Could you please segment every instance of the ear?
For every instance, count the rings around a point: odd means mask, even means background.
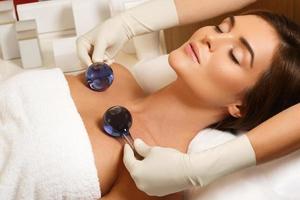
[[[242,103],[240,102],[239,102],[232,104],[228,105],[228,106],[227,108],[230,115],[236,118],[238,118],[242,117],[241,110],[240,110]]]

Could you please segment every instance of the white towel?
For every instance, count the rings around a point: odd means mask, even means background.
[[[18,74],[2,82],[0,86],[0,199],[6,200],[17,199],[32,200],[37,199],[41,200],[48,199],[97,199],[101,197],[98,178],[91,146],[86,130],[70,94],[69,88],[63,74],[60,69],[51,69],[49,70],[34,70]]]
[[[135,66],[134,65],[131,71],[135,79],[142,89],[147,93],[152,93],[164,87],[169,84],[175,80],[176,80],[177,76],[175,72],[170,66],[168,62],[168,56],[170,55],[162,55],[154,59],[139,61]]]

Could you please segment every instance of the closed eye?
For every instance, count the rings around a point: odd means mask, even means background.
[[[229,52],[229,55],[231,59],[234,63],[239,65],[239,61],[237,60],[233,53],[233,52],[232,48]],[[214,30],[219,33],[223,33],[223,32],[217,24],[215,27],[214,25]]]
[[[237,59],[234,55],[233,53],[233,49],[232,48],[229,52],[229,55],[231,59],[232,59],[234,63],[239,65],[239,61]]]
[[[219,33],[223,33],[219,26],[217,24],[215,27],[214,25],[214,30]]]

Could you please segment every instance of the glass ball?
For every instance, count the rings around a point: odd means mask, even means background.
[[[113,106],[106,111],[103,116],[103,128],[106,133],[111,136],[116,137],[120,137],[124,134],[127,135],[129,134],[129,130],[132,124],[132,117],[130,113],[125,107],[119,106]]]
[[[88,86],[93,90],[98,91],[100,92],[105,90],[110,87],[114,79],[114,76],[113,71],[111,67],[105,63],[103,63],[97,62],[99,63],[94,63],[91,65],[90,65],[86,71],[86,81]]]

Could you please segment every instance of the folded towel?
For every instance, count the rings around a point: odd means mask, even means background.
[[[101,197],[98,178],[91,146],[86,130],[70,94],[69,88],[64,76],[60,69],[52,69],[48,70],[34,70],[21,73],[9,78],[1,83],[0,88],[0,199],[6,200],[15,199],[33,200],[56,199],[97,199]]]

